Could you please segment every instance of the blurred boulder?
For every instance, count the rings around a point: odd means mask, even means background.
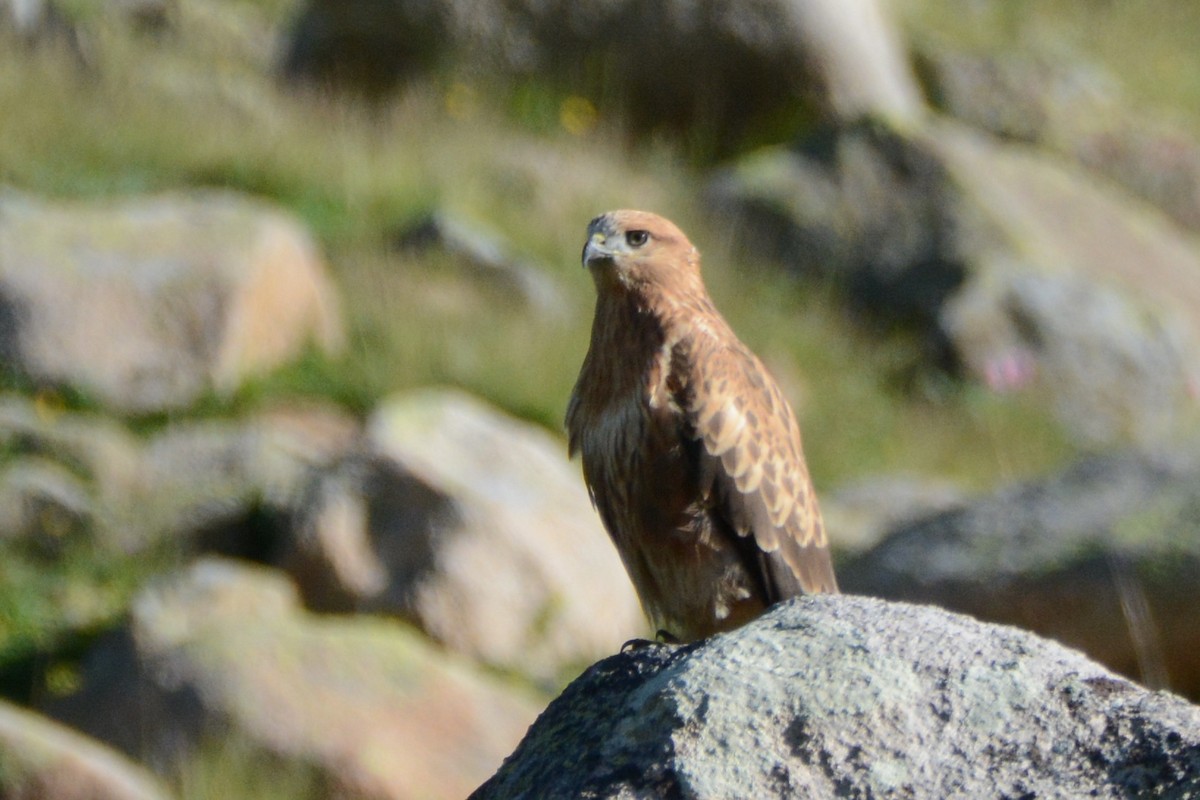
[[[876,475],[861,478],[839,486],[821,495],[821,510],[828,530],[837,532],[832,544],[837,550],[839,557],[869,549],[893,529],[904,523],[923,518],[948,509],[961,506],[967,498],[966,490],[949,480],[912,475]]]
[[[29,399],[11,393],[0,397],[0,539],[22,538],[50,548],[71,534],[92,537],[105,548],[135,554],[170,539],[195,549],[264,560],[274,557],[312,473],[334,463],[354,446],[360,434],[358,422],[332,406],[306,401],[281,401],[237,419],[192,420],[168,424],[142,440],[115,420],[95,413],[66,411],[44,398]]]
[[[957,119],[1001,137],[1030,143],[1056,144],[1068,127],[1096,127],[1120,114],[1123,101],[1118,80],[1097,65],[1077,57],[1069,59],[1038,54],[1013,52],[981,53],[918,45],[918,63],[921,76],[926,83],[931,104]]]
[[[169,772],[200,743],[233,737],[268,756],[314,771],[326,798],[460,798],[495,769],[537,713],[537,705],[513,689],[430,647],[415,633],[394,622],[367,618],[321,618],[302,612],[292,585],[276,572],[216,559],[198,562],[185,571],[143,591],[133,606],[129,631],[100,644],[84,661],[84,685],[78,694],[50,704],[51,713]]]
[[[773,147],[759,150],[714,173],[705,193],[713,209],[736,222],[732,232],[749,252],[779,260],[791,271],[806,276],[829,278],[847,288],[856,302],[891,318],[934,324],[942,304],[965,281],[967,266],[957,252],[957,232],[953,224],[955,193],[947,178],[947,169],[931,147],[869,119],[842,129],[830,129],[791,148]]]
[[[428,389],[384,401],[369,420],[364,451],[321,475],[300,514],[294,551],[286,562],[311,606],[336,610],[385,611],[406,617],[453,650],[495,665],[551,680],[613,651],[646,628],[638,602],[616,552],[590,504],[577,469],[568,462],[564,443],[532,425],[507,417],[462,393]]]
[[[330,352],[341,345],[342,333],[337,299],[310,235],[295,219],[265,204],[230,193],[201,193],[138,198],[96,204],[42,201],[9,192],[0,195],[0,363],[35,383],[70,387],[125,413],[151,413],[187,407],[208,392],[228,394],[246,378],[293,359],[311,342]]]
[[[42,659],[73,648],[123,617],[136,584],[169,562],[189,559],[196,553],[217,553],[266,562],[276,559],[289,539],[294,511],[312,474],[340,457],[359,437],[360,424],[342,411],[294,400],[249,412],[241,418],[170,423],[144,439],[113,419],[89,412],[66,411],[52,401],[0,394],[0,572],[6,582],[7,611],[0,607],[0,636],[10,657],[9,692],[38,691],[44,666]],[[33,679],[13,678],[24,670],[33,670]]]
[[[523,306],[542,315],[562,315],[569,306],[565,291],[544,268],[521,261],[509,252],[509,247],[501,235],[448,212],[436,212],[416,220],[395,235],[395,245],[401,252],[420,256],[432,252],[448,255],[467,272],[470,279],[494,291],[511,305]]]
[[[801,273],[823,275],[841,284],[856,303],[884,317],[924,330],[940,363],[959,368],[998,393],[1034,387],[1053,395],[1064,423],[1086,444],[1165,437],[1195,417],[1200,365],[1200,251],[1161,214],[1057,159],[1025,146],[1000,142],[943,120],[911,135],[872,123],[850,127],[790,149],[776,148],[755,153],[713,177],[708,196],[716,210],[732,218],[744,245]]]
[[[1037,54],[987,54],[926,48],[921,51],[921,61],[933,104],[955,117],[997,135],[1034,143],[1062,154],[1111,179],[1164,211],[1179,225],[1200,231],[1200,141],[1155,113],[1132,109],[1135,104],[1122,91],[1118,79],[1098,66],[1075,57],[1069,60]]]
[[[666,3],[635,0],[520,2],[431,2],[424,0],[310,0],[296,18],[282,65],[290,77],[347,84],[376,93],[452,59],[469,78],[487,82],[501,76],[518,83],[532,77],[589,97],[640,131],[666,129],[695,139],[708,137],[717,153],[736,148],[744,138],[773,132],[807,115],[853,118],[868,112],[909,119],[921,114],[922,102],[896,32],[878,0],[755,0],[751,2],[672,0]]]
[[[17,43],[24,48],[37,48],[49,45],[58,45],[64,49],[79,68],[89,69],[94,66],[93,46],[71,14],[70,9],[52,0],[0,0],[0,44],[9,45]]]
[[[31,456],[0,467],[0,541],[15,539],[34,544],[45,551],[54,552],[59,544],[68,538],[83,535],[93,524],[95,511],[89,485],[58,462]]]
[[[147,441],[141,453],[138,488],[126,501],[137,522],[128,528],[142,538],[131,543],[138,548],[167,537],[189,541],[196,549],[268,561],[283,547],[295,511],[313,474],[331,465],[353,448],[360,434],[358,423],[339,409],[317,403],[280,403],[242,418],[179,422],[166,426]]]
[[[45,0],[0,0],[0,30],[13,32],[24,39],[32,39],[40,35],[44,35],[54,28],[65,24],[54,4]]]
[[[69,471],[93,483],[103,499],[127,494],[137,481],[139,443],[136,437],[119,422],[98,413],[65,411],[60,398],[50,392],[28,397],[14,393],[0,394],[0,448],[9,462],[22,457],[41,458],[60,464]]]
[[[772,5],[758,21],[782,40],[783,47],[799,47],[808,70],[807,76],[815,85],[825,107],[827,119],[847,122],[866,116],[879,116],[900,125],[915,122],[923,116],[924,100],[909,66],[905,45],[887,13],[887,4],[869,0],[803,0]],[[737,28],[750,5],[743,1],[721,3],[721,13]],[[780,30],[773,27],[780,21],[791,22]],[[759,29],[760,37],[767,32]]]
[[[1200,231],[1200,143],[1194,135],[1165,121],[1137,117],[1126,119],[1113,125],[1079,134],[1074,139],[1073,154],[1086,166],[1116,181],[1164,211],[1179,224],[1193,231]]]
[[[1057,797],[1192,797],[1200,792],[1200,709],[1168,693],[1153,693],[1121,679],[1075,652],[1016,629],[985,624],[940,610],[849,596],[817,596],[791,600],[740,629],[686,647],[650,646],[613,656],[590,669],[548,707],[498,773],[471,796],[473,800],[530,797],[842,798]]]
[[[963,237],[963,250],[979,258],[971,279],[945,307],[941,322],[967,368],[992,386],[1004,387],[1005,377],[996,378],[997,365],[1026,353],[1059,405],[1059,416],[1087,443],[1117,440],[1150,441],[1170,436],[1185,421],[1195,418],[1200,371],[1200,250],[1163,216],[1117,192],[1111,186],[1022,147],[998,147],[986,139],[951,128],[933,142],[973,214],[961,224],[974,227],[979,238]]]
[[[875,548],[839,563],[839,583],[844,591],[912,602],[931,603],[993,621],[1017,625],[1078,648],[1113,669],[1156,688],[1169,688],[1200,699],[1200,618],[1194,613],[1200,578],[1200,447],[1189,450],[1149,452],[1135,451],[1088,458],[1053,477],[1015,485],[944,512],[896,526]]]
[[[83,66],[92,66],[91,51],[93,46],[85,32],[86,25],[81,25],[79,21],[92,19],[101,15],[147,30],[161,30],[168,27],[178,5],[178,0],[106,0],[102,3],[73,3],[68,0],[0,0],[0,35],[10,31],[26,43],[39,44],[55,40],[64,41]]]
[[[290,79],[356,89],[372,96],[385,92],[400,82],[428,73],[445,60],[450,46],[448,12],[451,4],[428,0],[310,0],[301,7],[288,32],[281,64],[284,75]]]
[[[8,800],[166,800],[170,796],[145,769],[132,763],[120,754],[92,740],[37,714],[0,701],[0,795]]]
[[[0,395],[0,519],[0,539],[23,539],[51,552],[70,536],[104,534],[114,521],[111,511],[131,502],[131,496],[139,487],[140,446],[135,436],[114,420],[95,414],[64,411],[55,397],[46,393],[33,398],[10,394]]]

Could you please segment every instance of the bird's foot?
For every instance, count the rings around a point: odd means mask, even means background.
[[[673,647],[683,644],[681,640],[673,634],[663,629],[659,629],[656,633],[656,639],[635,638],[627,641],[621,647],[620,652],[625,653],[640,650],[649,647],[660,647],[664,646]]]
[[[668,645],[680,645],[684,642],[672,633],[664,629],[659,629],[656,633],[656,640],[660,643]]]

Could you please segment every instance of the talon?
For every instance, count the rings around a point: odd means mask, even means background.
[[[661,643],[655,640],[640,638],[635,638],[627,641],[621,646],[620,651],[622,654],[639,650],[652,646],[659,646]]]
[[[675,647],[684,644],[680,639],[670,632],[664,629],[659,629],[656,633],[656,639],[635,638],[627,641],[621,647],[620,652],[624,653],[643,649],[647,647]]]
[[[658,629],[656,633],[656,638],[659,643],[670,645],[679,645],[683,644],[682,640],[670,632],[664,629]]]

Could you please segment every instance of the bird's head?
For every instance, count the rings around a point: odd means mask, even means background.
[[[612,287],[621,287],[627,290],[649,290],[669,286],[673,287],[696,286],[702,290],[699,268],[699,253],[678,227],[668,220],[653,213],[633,210],[617,210],[603,214],[590,221],[582,257],[583,266],[590,271],[599,291]]]

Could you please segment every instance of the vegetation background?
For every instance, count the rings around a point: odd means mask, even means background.
[[[361,415],[397,389],[435,384],[460,386],[556,433],[588,339],[593,288],[577,264],[583,231],[591,216],[613,207],[643,207],[674,218],[701,248],[712,295],[737,332],[778,374],[799,413],[812,473],[821,492],[867,476],[895,473],[949,479],[968,489],[984,489],[1061,466],[1081,452],[1036,393],[998,394],[924,366],[920,339],[849,309],[830,285],[792,278],[736,249],[700,199],[710,164],[694,142],[667,137],[633,140],[618,119],[584,99],[532,81],[502,87],[470,83],[450,64],[375,102],[287,85],[279,77],[282,41],[299,7],[297,0],[178,0],[172,31],[151,36],[112,21],[99,2],[64,3],[88,33],[82,69],[79,51],[63,43],[0,51],[0,184],[43,197],[93,200],[191,187],[227,187],[265,197],[293,211],[315,231],[344,300],[350,347],[337,359],[316,353],[246,386],[231,398],[209,398],[199,413],[227,417],[297,394],[329,398]],[[1097,61],[1120,79],[1130,100],[1200,135],[1200,4],[1186,0],[896,0],[891,5],[911,42],[938,41],[994,52],[1026,51]],[[121,619],[132,591],[148,576],[181,564],[187,556],[170,548],[132,564],[83,543],[71,545],[54,562],[0,543],[0,692],[17,701],[71,682],[70,656]],[[431,210],[448,211],[502,232],[519,256],[544,267],[567,290],[555,314],[519,309],[479,287],[448,259],[414,257],[394,248],[396,235]],[[183,797],[303,797],[305,780],[275,766],[248,762],[232,742],[176,776]],[[44,401],[78,409],[94,406],[86,396],[53,395]],[[170,418],[134,419],[140,430],[154,430]]]

